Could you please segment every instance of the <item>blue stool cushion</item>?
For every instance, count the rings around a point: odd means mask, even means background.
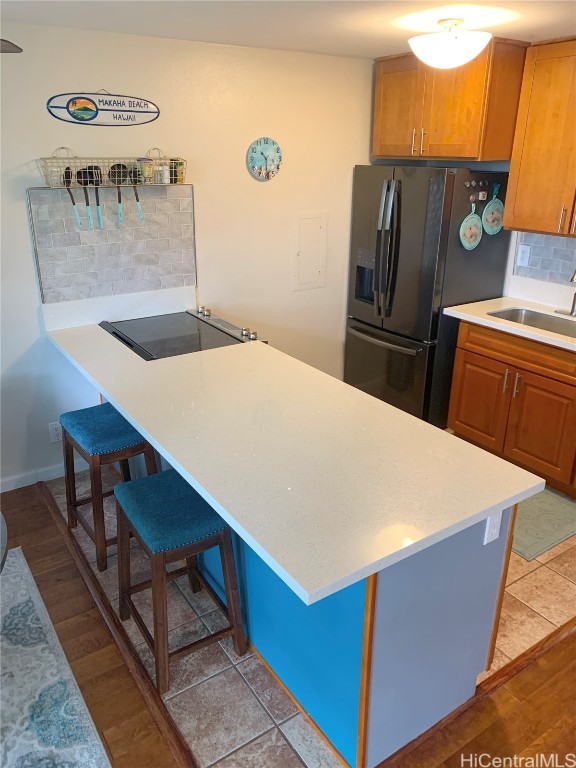
[[[60,423],[84,451],[91,456],[107,454],[125,449],[144,442],[144,439],[136,429],[107,402],[99,405],[62,414],[60,418]]]
[[[174,470],[170,469],[166,471],[128,482],[117,484],[114,489],[115,496],[132,525],[148,548],[153,554],[177,549],[203,540],[227,528],[227,524],[197,492]]]

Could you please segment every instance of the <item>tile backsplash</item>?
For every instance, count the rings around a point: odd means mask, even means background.
[[[514,275],[531,278],[542,281],[567,284],[576,268],[576,239],[559,236],[552,236],[520,232],[517,239],[514,267]],[[519,246],[524,244],[530,247],[528,266],[519,266],[517,262]]]
[[[83,189],[74,188],[73,193],[83,225],[78,227],[68,192],[64,189],[47,189],[35,188],[28,190],[29,211],[43,302],[48,303],[195,285],[196,277],[193,202],[193,185],[180,184],[161,186],[137,187],[145,220],[141,222],[138,216],[133,187],[121,187],[123,215],[122,225],[118,225],[116,188],[99,188],[103,222],[103,229],[98,228],[94,187],[88,188],[95,229],[88,229]]]

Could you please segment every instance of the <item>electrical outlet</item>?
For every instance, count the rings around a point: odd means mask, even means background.
[[[48,424],[49,430],[50,442],[54,443],[62,441],[62,428],[60,422],[54,422]]]
[[[525,267],[529,267],[529,261],[531,250],[531,246],[526,244],[522,244],[517,247],[516,264],[518,266]]]
[[[502,513],[498,511],[498,513],[487,518],[484,539],[484,545],[485,545],[499,538],[502,518]]]

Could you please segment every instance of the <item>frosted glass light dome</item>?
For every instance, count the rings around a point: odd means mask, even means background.
[[[447,69],[459,67],[475,58],[488,44],[493,36],[490,32],[459,30],[462,20],[452,19],[439,20],[440,25],[445,27],[445,31],[416,36],[409,39],[408,42],[415,55],[426,64],[434,68]]]

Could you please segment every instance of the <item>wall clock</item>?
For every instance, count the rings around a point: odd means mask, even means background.
[[[250,143],[246,155],[246,166],[251,176],[258,181],[269,181],[277,175],[280,169],[282,161],[282,152],[277,142],[269,137],[261,137]]]

